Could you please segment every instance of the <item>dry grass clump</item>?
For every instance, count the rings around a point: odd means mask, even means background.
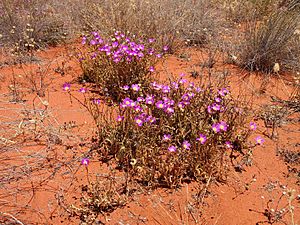
[[[0,11],[1,15],[0,20],[0,35],[2,46],[7,47],[14,53],[19,52],[26,52],[45,47],[50,45],[53,46],[64,40],[67,34],[67,29],[66,29],[62,13],[58,13],[55,2],[50,0],[44,1],[32,0],[28,1],[12,0],[3,0],[0,4]]]
[[[114,29],[126,31],[149,38],[154,38],[158,40],[158,45],[168,45],[172,50],[178,37],[186,39],[193,43],[202,44],[208,41],[209,36],[213,34],[216,24],[214,15],[215,11],[209,2],[203,0],[199,1],[187,0],[189,1],[178,0],[180,1],[162,0],[147,1],[145,0],[139,1],[135,0],[127,1],[122,1],[95,0],[82,3],[80,3],[80,7],[73,5],[74,15],[74,19],[83,31],[99,31],[104,32]]]
[[[241,46],[239,57],[239,65],[251,71],[261,71],[267,73],[273,72],[278,73],[279,71],[299,68],[300,50],[299,46],[300,42],[299,36],[296,32],[300,22],[300,16],[299,11],[296,7],[295,10],[287,8],[287,9],[278,10],[262,21],[252,21],[247,24],[245,31],[245,38]]]
[[[279,1],[277,0],[227,0],[218,4],[223,4],[223,8],[225,9],[226,17],[231,21],[239,23],[247,21],[250,19],[261,19],[269,14],[274,10],[274,8],[278,7]]]

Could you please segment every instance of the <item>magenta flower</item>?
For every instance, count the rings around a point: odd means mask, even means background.
[[[200,142],[202,144],[204,144],[206,142],[207,138],[204,134],[200,134],[198,139],[197,137],[196,140]]]
[[[187,141],[185,140],[182,145],[183,148],[187,150],[190,150],[191,144]]]
[[[87,38],[84,36],[83,35],[81,44],[83,45],[87,44],[86,43]]]
[[[185,94],[180,98],[185,101],[189,101],[190,100],[190,96],[187,94]]]
[[[168,86],[163,86],[162,88],[162,92],[165,93],[169,93],[170,91],[170,87]]]
[[[172,85],[173,90],[174,89],[178,89],[179,87],[178,83],[177,82],[173,82],[171,83]]]
[[[220,129],[219,124],[213,124],[212,126],[212,130],[216,133],[220,132]]]
[[[127,85],[123,86],[122,89],[126,91],[129,90],[130,87]]]
[[[177,149],[175,145],[174,147],[173,145],[169,147],[168,150],[170,152],[176,152]]]
[[[155,123],[157,119],[154,117],[150,115],[150,117],[149,115],[146,119],[146,122],[150,122],[148,123],[153,124]]]
[[[116,40],[115,42],[112,42],[112,47],[116,48],[119,44]]]
[[[149,55],[153,55],[155,52],[156,51],[152,48],[149,48],[148,53]]]
[[[212,105],[212,109],[215,111],[219,111],[221,107],[219,104],[213,103]]]
[[[222,89],[218,91],[219,95],[223,97],[227,95],[228,93],[229,95],[229,91],[225,88],[222,88]]]
[[[229,141],[227,141],[226,140],[225,145],[228,149],[232,149],[233,147],[232,143]]]
[[[137,102],[142,102],[146,100],[142,97],[138,97],[137,100]]]
[[[196,95],[192,92],[190,92],[186,94],[191,98],[192,98]]]
[[[91,40],[90,43],[90,45],[96,45],[96,41],[95,40]]]
[[[139,117],[137,117],[135,118],[135,122],[140,128],[142,126],[144,121]]]
[[[132,108],[137,112],[142,112],[143,110],[141,106],[137,105]]]
[[[185,106],[186,105],[182,102],[180,102],[176,105],[181,109],[183,109]]]
[[[170,134],[164,134],[163,137],[163,141],[170,141],[172,137],[171,136]]]
[[[158,84],[155,82],[151,83],[151,84],[154,90],[158,90],[157,91],[162,89],[163,85]]]
[[[154,96],[150,96],[148,94],[145,100],[146,104],[148,104],[152,105],[154,102]]]
[[[120,58],[115,58],[112,60],[116,63],[120,62]]]
[[[133,101],[132,101],[130,105],[130,107],[135,108],[137,105],[137,103]]]
[[[213,113],[212,108],[210,105],[207,107],[207,111],[210,115],[211,114]]]
[[[195,87],[195,86],[194,82],[190,82],[189,84],[189,88],[192,88],[189,90],[193,90],[191,89]]]
[[[164,101],[157,101],[159,102],[155,102],[157,103],[155,104],[158,109],[162,109],[166,107],[165,106],[163,102]]]
[[[265,140],[261,137],[259,136],[258,136],[255,138],[256,144],[261,145],[263,144]]]
[[[164,46],[163,49],[164,51],[168,51],[169,47],[168,49],[168,46]]]
[[[147,41],[149,41],[149,43],[151,43],[155,42],[155,39],[153,38],[151,38]]]
[[[99,99],[95,99],[93,100],[94,104],[95,104],[99,105],[101,102],[101,100]]]
[[[187,80],[182,78],[181,78],[178,83],[181,84],[183,84],[187,82]]]
[[[174,109],[171,107],[167,107],[165,110],[166,113],[170,114],[174,113]]]
[[[166,97],[164,97],[163,96],[164,104],[168,106],[173,106],[175,103],[175,101]]]
[[[150,72],[154,72],[155,70],[153,66],[150,66],[149,69]]]
[[[198,87],[195,89],[197,93],[201,92],[203,90],[199,87]]]
[[[228,127],[229,126],[225,123],[227,122],[221,121],[218,125],[220,130],[223,131],[227,131]]]
[[[257,128],[257,124],[254,122],[250,122],[250,130],[256,130]]]
[[[79,89],[79,92],[82,93],[86,93],[87,91],[87,89],[83,87]]]
[[[66,91],[70,91],[70,87],[72,86],[68,83],[64,83],[63,86],[63,90]]]
[[[133,100],[131,100],[131,99],[127,97],[127,98],[124,99],[122,103],[125,107],[128,106],[130,107],[133,102]]]
[[[88,166],[90,162],[91,161],[87,158],[83,158],[81,161],[81,164],[85,166]]]
[[[131,86],[132,90],[136,91],[136,92],[140,90],[140,85],[138,84],[132,84]]]
[[[217,97],[216,96],[215,100],[218,104],[219,103],[223,100],[221,98]]]
[[[140,58],[141,58],[145,55],[141,52],[140,52],[136,55]]]
[[[116,122],[120,122],[124,120],[124,116],[122,116],[118,115],[116,120],[118,121]]]

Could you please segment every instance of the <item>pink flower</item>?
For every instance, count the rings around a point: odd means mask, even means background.
[[[155,42],[155,39],[153,38],[151,38],[147,41],[149,41],[149,43],[151,43]]]
[[[256,144],[261,145],[263,144],[265,140],[261,137],[259,136],[258,136],[255,138]]]
[[[219,124],[219,129],[222,131],[227,131],[228,127],[229,126],[225,123],[227,122],[221,121]]]
[[[64,85],[63,83],[63,90],[66,91],[70,91],[70,89],[71,85],[69,83],[65,83]]]
[[[82,93],[86,93],[87,89],[86,91],[86,88],[83,87],[79,89],[79,92]]]
[[[122,103],[125,107],[128,106],[130,107],[133,102],[133,100],[131,100],[131,99],[127,97],[127,98],[124,99]]]
[[[93,100],[94,104],[95,104],[99,105],[101,102],[101,100],[99,99],[95,99]]]
[[[136,92],[140,90],[140,85],[138,84],[132,84],[131,86],[132,90],[136,91]]]
[[[163,137],[163,141],[170,141],[172,137],[171,136],[170,134],[164,134]]]
[[[229,91],[225,88],[222,88],[222,89],[218,91],[219,95],[223,97],[227,95],[228,93],[229,95]]]
[[[210,115],[211,114],[213,113],[212,108],[210,105],[207,107],[207,111]]]
[[[165,110],[166,113],[170,114],[174,113],[174,109],[171,107],[167,107]]]
[[[213,124],[212,126],[212,130],[216,133],[220,132],[220,129],[219,124]]]
[[[225,144],[226,147],[230,149],[234,148],[233,147],[232,143],[230,141],[226,141]]]
[[[213,103],[212,105],[212,109],[215,111],[219,111],[221,107],[219,104]]]
[[[187,150],[189,150],[191,146],[191,144],[187,141],[185,140],[182,145],[183,148]]]
[[[207,138],[204,134],[200,134],[199,136],[200,137],[195,140],[199,141],[202,145],[203,144],[206,142]]]
[[[177,149],[175,145],[174,147],[173,145],[169,147],[168,150],[170,152],[176,152]]]
[[[121,115],[117,116],[117,120],[116,118],[117,122],[120,122],[124,120],[124,116],[119,116]]]
[[[163,101],[157,101],[159,102],[155,102],[157,103],[155,104],[158,109],[162,109],[165,108],[165,103],[164,105]]]
[[[81,161],[81,164],[85,166],[88,166],[90,162],[91,161],[87,158],[83,158]]]
[[[256,130],[257,128],[257,124],[253,122],[250,122],[250,130]]]
[[[135,122],[140,128],[142,126],[144,121],[140,118],[138,117],[135,118]]]
[[[154,72],[155,70],[153,66],[150,66],[149,69],[150,72]]]

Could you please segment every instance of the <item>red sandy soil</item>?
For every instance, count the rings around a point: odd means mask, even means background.
[[[70,99],[69,95],[62,91],[62,85],[66,82],[71,82],[73,91],[80,88],[75,79],[80,73],[80,69],[76,61],[72,57],[72,51],[66,47],[57,47],[37,54],[43,68],[48,68],[45,73],[45,78],[48,85],[45,97],[38,97],[34,94],[28,92],[28,74],[33,73],[38,67],[36,63],[5,66],[0,69],[0,77],[3,81],[0,88],[0,137],[12,140],[11,142],[0,139],[0,170],[6,178],[11,177],[9,182],[5,181],[0,184],[0,224],[79,224],[78,220],[69,217],[58,205],[57,197],[64,195],[69,204],[78,202],[74,197],[80,198],[80,185],[88,182],[86,172],[92,180],[95,175],[107,175],[111,172],[107,165],[99,162],[95,156],[89,166],[87,172],[85,167],[80,165],[80,160],[90,147],[90,139],[94,132],[92,120],[84,108],[74,99]],[[225,183],[195,184],[183,184],[182,188],[175,190],[160,189],[153,191],[137,187],[135,192],[126,205],[102,217],[102,222],[106,224],[167,224],[251,225],[268,219],[263,213],[267,208],[276,210],[288,203],[286,195],[279,199],[283,191],[282,186],[295,190],[296,197],[300,192],[296,177],[289,173],[287,166],[278,153],[281,149],[299,151],[300,141],[300,129],[299,122],[288,121],[276,130],[276,136],[273,140],[263,135],[272,133],[269,128],[265,128],[262,120],[258,120],[259,128],[257,133],[263,136],[266,142],[254,150],[252,166],[244,167],[244,171],[237,172],[230,168]],[[252,107],[258,109],[264,104],[269,104],[272,96],[287,99],[293,91],[291,74],[285,75],[290,81],[272,77],[266,82],[266,86],[262,88],[263,79],[260,74],[249,73],[231,65],[225,64],[220,56],[212,69],[212,79],[218,79],[225,71],[230,82],[231,89],[234,95],[242,94],[251,100]],[[200,78],[207,78],[210,71],[200,65],[208,58],[204,50],[184,49],[185,58],[181,58],[176,55],[170,56],[158,67],[160,71],[159,76],[163,78],[171,74],[178,75],[183,72],[188,74],[197,70]],[[25,108],[29,110],[34,108],[48,112],[37,131],[33,129],[30,120],[24,120],[20,112]],[[9,101],[12,97],[8,88],[14,75],[21,86],[25,102],[14,103]],[[295,199],[293,203],[295,224],[300,224],[299,200]],[[202,187],[201,204],[197,205],[194,197]],[[291,216],[288,212],[284,217],[285,224],[290,224]],[[1,150],[3,146],[10,146],[10,151]],[[118,172],[118,179],[124,179],[124,174]],[[77,92],[76,96],[82,100],[82,94]],[[39,120],[42,114],[38,114],[34,119]],[[19,180],[14,180],[13,176],[20,176]],[[18,219],[20,223],[9,223]],[[53,143],[53,138],[60,140]],[[29,133],[25,128],[33,130]],[[39,153],[41,157],[35,157]],[[269,199],[273,201],[268,204]]]

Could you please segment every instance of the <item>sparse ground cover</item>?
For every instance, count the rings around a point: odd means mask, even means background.
[[[60,3],[54,0],[46,1],[44,5],[37,1],[4,0],[0,5],[0,38],[1,42],[0,89],[0,224],[243,224],[300,224],[299,153],[300,112],[299,27],[300,3],[296,1],[175,1],[103,1],[97,0],[86,2],[68,1]]]

